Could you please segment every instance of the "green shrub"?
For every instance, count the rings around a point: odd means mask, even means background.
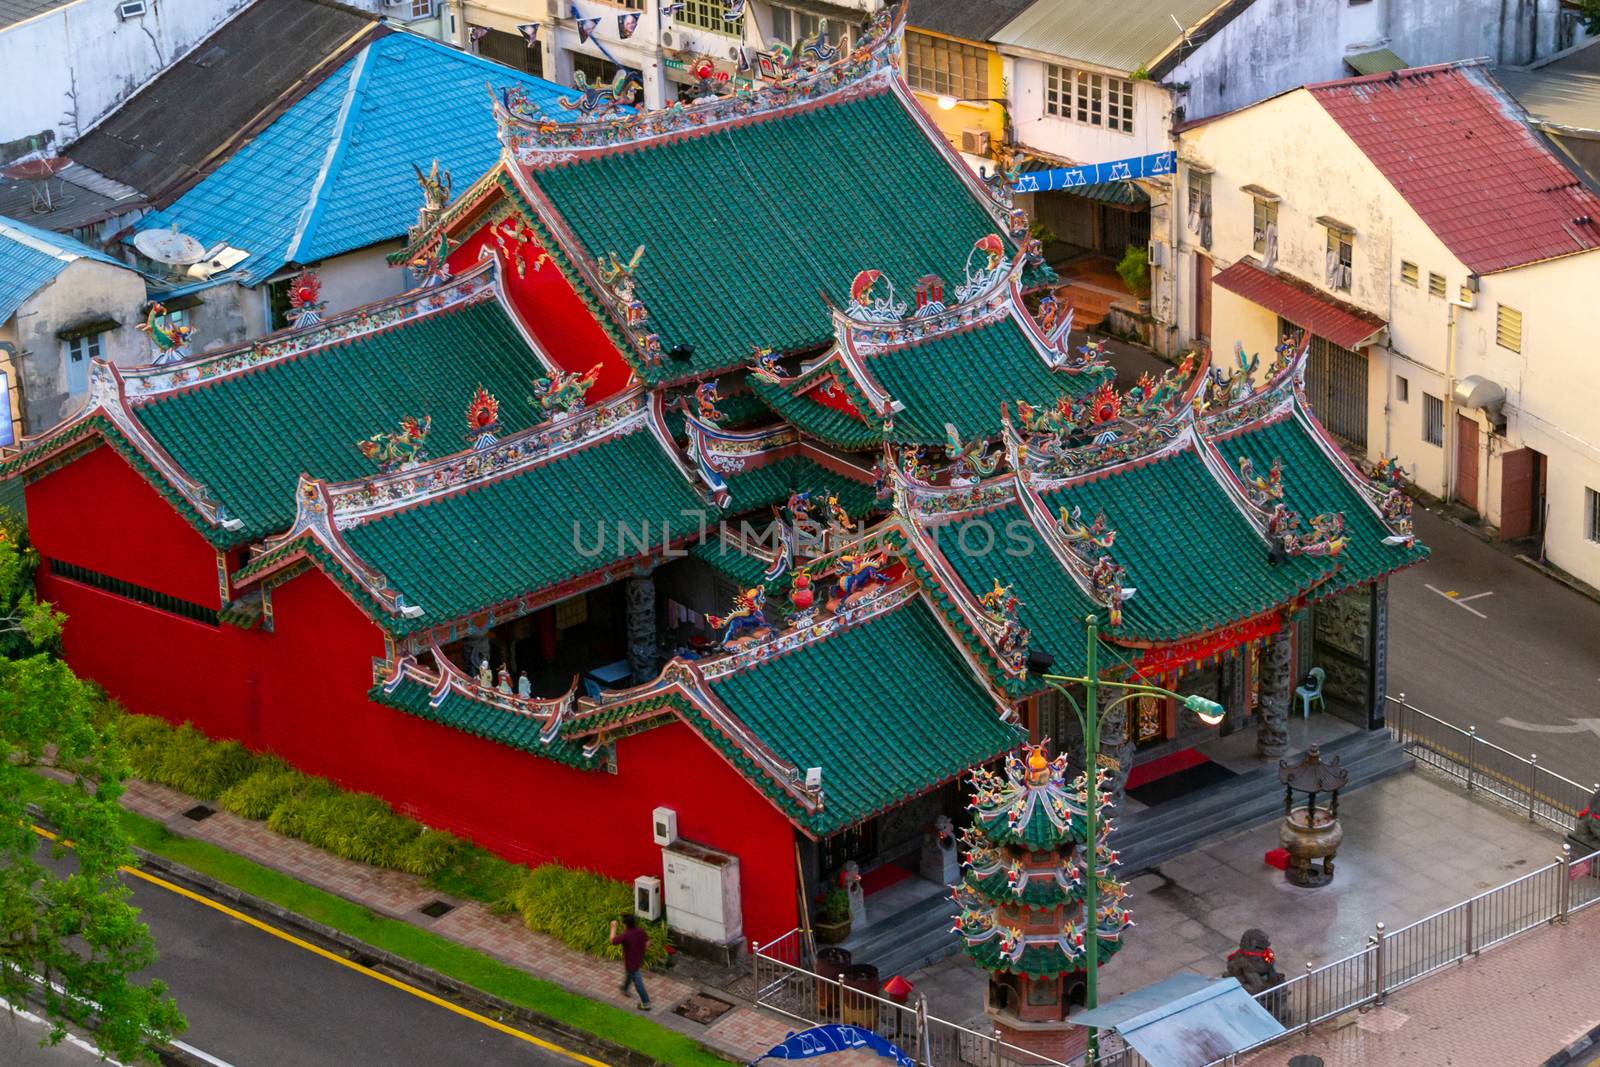
[[[272,812],[267,821],[269,828],[352,860],[376,866],[395,867],[400,849],[423,833],[420,824],[396,814],[380,799],[371,795],[335,791],[327,794],[291,795]]]
[[[428,884],[444,893],[475,900],[501,908],[505,911],[513,910],[506,899],[528,872],[527,868],[503,859],[478,846],[463,842],[448,862],[428,876]]]
[[[428,877],[443,869],[452,860],[463,844],[460,839],[444,831],[424,829],[421,833],[397,849],[394,859],[394,866],[398,869],[412,874]]]
[[[158,780],[160,768],[168,746],[176,729],[164,720],[153,716],[129,715],[117,725],[117,734],[127,757],[130,774],[137,778],[153,781]]]
[[[816,916],[818,922],[833,924],[840,923],[851,917],[848,893],[843,888],[835,887],[827,892],[823,897]]]
[[[214,800],[229,787],[249,776],[258,767],[259,759],[238,741],[214,742],[190,725],[186,723],[173,734],[159,767],[157,780],[162,784],[202,800]]]
[[[1130,292],[1136,295],[1147,295],[1150,282],[1148,256],[1147,250],[1141,246],[1129,245],[1122,260],[1116,265],[1116,270]]]
[[[506,898],[510,907],[520,914],[529,929],[551,935],[567,946],[593,955],[621,960],[621,949],[609,942],[609,924],[632,910],[632,888],[624,883],[592,872],[545,864],[530,871]],[[667,937],[665,923],[641,923],[650,937],[645,961],[651,964],[665,961]]]
[[[333,787],[324,780],[310,777],[288,767],[276,759],[268,758],[252,774],[219,794],[218,801],[224,809],[244,818],[259,820],[267,819],[277,807],[291,796],[333,791]]]

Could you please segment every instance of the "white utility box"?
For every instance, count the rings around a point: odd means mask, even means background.
[[[734,856],[680,839],[662,850],[664,871],[663,888],[669,928],[686,936],[715,946],[727,946],[743,940],[739,859]]]
[[[669,846],[678,840],[677,825],[677,815],[674,809],[666,807],[656,807],[652,813],[652,832],[654,843],[663,846]]]
[[[662,879],[650,876],[640,876],[634,880],[634,911],[636,915],[647,921],[659,920],[662,912]]]

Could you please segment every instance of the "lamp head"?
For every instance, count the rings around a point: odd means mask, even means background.
[[[1212,726],[1218,725],[1226,715],[1226,709],[1218,702],[1196,695],[1189,695],[1184,698],[1183,707],[1197,715],[1204,724]]]
[[[945,111],[953,110],[957,106],[958,100],[956,97],[949,95],[942,95],[938,97],[936,102],[939,109]]]

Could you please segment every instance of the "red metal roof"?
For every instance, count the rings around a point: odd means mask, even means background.
[[[1600,247],[1600,198],[1589,192],[1529,128],[1520,109],[1478,63],[1417,68],[1308,86],[1308,90],[1385,176],[1436,235],[1470,270],[1482,274]]]
[[[1315,290],[1296,279],[1266,271],[1249,259],[1241,259],[1214,277],[1214,283],[1278,314],[1289,321],[1344,348],[1354,349],[1386,325],[1383,319],[1345,304]]]

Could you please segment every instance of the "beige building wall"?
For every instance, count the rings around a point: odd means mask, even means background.
[[[1199,239],[1187,226],[1187,164],[1196,163],[1212,170],[1214,274],[1244,257],[1260,258],[1252,249],[1253,196],[1242,187],[1256,185],[1278,195],[1278,270],[1389,322],[1385,343],[1368,347],[1367,459],[1397,455],[1421,488],[1441,497],[1458,492],[1457,417],[1477,425],[1478,512],[1495,527],[1503,518],[1502,456],[1528,446],[1547,456],[1546,550],[1551,561],[1593,585],[1600,585],[1600,543],[1590,539],[1585,489],[1600,489],[1600,365],[1584,323],[1600,286],[1600,250],[1477,277],[1457,259],[1309,94],[1300,90],[1182,132],[1179,155],[1180,336],[1187,342],[1194,336],[1194,255]],[[1241,297],[1213,287],[1211,342],[1216,358],[1228,366],[1235,338],[1252,351],[1270,352],[1277,317]],[[1325,285],[1326,230],[1316,220],[1326,215],[1356,229],[1351,290],[1331,293]],[[1474,374],[1505,389],[1503,434],[1485,411],[1458,409],[1451,386]],[[1497,313],[1502,304],[1522,313],[1521,352],[1496,343]],[[1426,440],[1424,421],[1428,396],[1441,400],[1443,430],[1438,444]],[[1444,278],[1443,296],[1430,290],[1430,274]],[[1409,284],[1403,264],[1416,265],[1417,284]]]

